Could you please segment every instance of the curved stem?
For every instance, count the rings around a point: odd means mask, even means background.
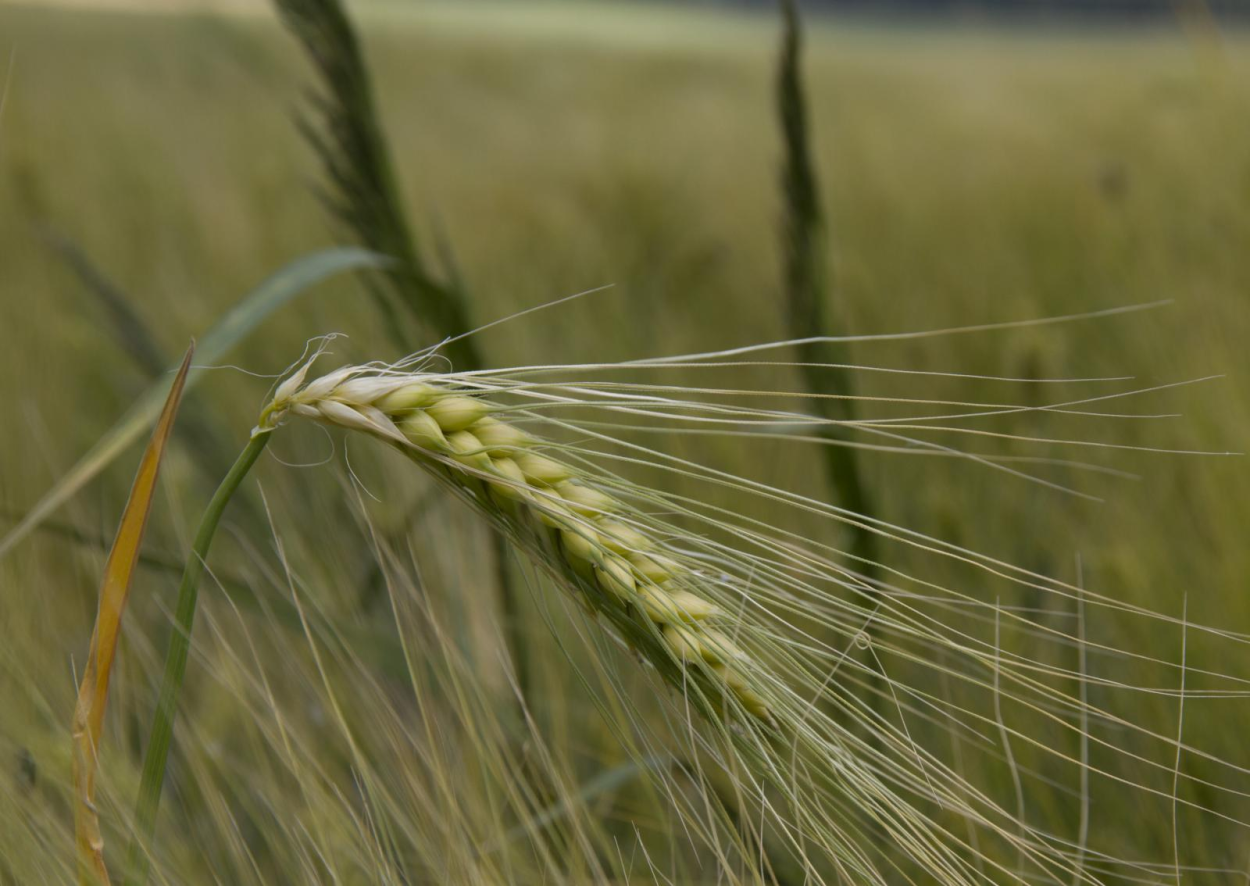
[[[204,513],[182,576],[176,610],[174,632],[171,637],[159,699],[149,737],[135,813],[136,829],[129,849],[125,881],[126,886],[142,886],[148,875],[150,860],[147,848],[153,836],[180,691],[185,673],[198,594],[198,584],[220,518],[231,498],[268,443],[272,429],[257,429],[216,491]]]

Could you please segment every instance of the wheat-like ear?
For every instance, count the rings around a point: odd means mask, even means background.
[[[710,729],[683,728],[694,746],[724,768],[740,793],[762,809],[812,882],[891,883],[895,867],[913,881],[952,884],[1052,882],[1099,879],[1060,836],[1030,825],[1023,812],[1006,808],[913,735],[912,728],[992,733],[1019,783],[1040,777],[1018,768],[1010,748],[1027,745],[1032,755],[1069,763],[1064,745],[1050,746],[1009,722],[1022,709],[1043,726],[1076,712],[1092,722],[1114,714],[1095,711],[1049,680],[1086,677],[1002,651],[998,622],[1039,642],[1067,644],[1067,636],[925,576],[890,570],[890,583],[869,584],[845,566],[845,553],[752,516],[652,486],[633,485],[604,467],[606,458],[656,468],[802,510],[806,517],[861,522],[891,542],[959,563],[987,581],[1006,581],[1034,592],[1070,597],[1072,587],[808,497],[745,480],[627,441],[620,427],[696,433],[710,425],[740,437],[794,435],[827,446],[820,416],[727,403],[723,396],[749,392],[605,381],[547,382],[550,372],[612,372],[621,366],[546,367],[454,374],[423,372],[425,353],[400,366],[356,365],[308,381],[306,367],[278,388],[257,429],[265,434],[288,418],[301,417],[376,437],[393,446],[464,499],[570,593],[675,691],[676,710],[702,713]],[[884,663],[949,678],[971,697],[991,701],[994,716],[932,695],[928,681],[891,678]],[[1132,742],[1157,743],[1176,752],[1175,741],[1116,719],[1134,737],[1101,747],[1131,766],[1151,765]],[[888,420],[861,419],[852,426],[867,438],[923,444]],[[910,400],[984,416],[1019,406]],[[1147,797],[1157,793],[1140,772],[1124,784]],[[1130,606],[1103,596],[1096,604],[1129,613]],[[1084,400],[1041,407],[1062,412]],[[1231,778],[1240,770],[1211,758]],[[1134,650],[1135,659],[1168,665]],[[1135,617],[1167,618],[1133,609]],[[1106,854],[1107,869],[1123,863]]]
[[[752,797],[782,790],[786,813],[773,812],[798,855],[820,857],[819,864],[805,863],[814,882],[821,882],[830,864],[849,872],[857,882],[886,884],[869,847],[884,840],[908,854],[920,868],[949,883],[972,884],[964,862],[941,830],[891,784],[890,761],[874,749],[880,728],[870,725],[870,742],[864,742],[825,709],[826,700],[800,698],[779,674],[803,672],[792,636],[779,645],[745,608],[743,573],[757,568],[767,583],[769,572],[790,567],[801,574],[818,562],[794,549],[792,564],[691,555],[699,540],[623,498],[608,476],[561,456],[561,448],[510,421],[509,408],[480,394],[507,387],[480,375],[450,376],[367,367],[347,367],[305,383],[303,371],[280,387],[262,414],[258,430],[267,433],[291,415],[370,434],[394,446],[473,505],[542,568],[573,594],[706,719],[729,727],[719,734],[752,769],[739,787]],[[865,671],[848,662],[845,680],[862,682]],[[961,802],[952,790],[946,802],[959,808]],[[852,607],[851,620],[862,620],[863,610]]]
[[[727,542],[697,535],[652,512],[660,508],[693,518],[695,505],[651,490],[625,485],[580,454],[524,427],[517,418],[559,430],[561,421],[542,417],[543,406],[569,406],[541,385],[514,384],[495,374],[446,375],[358,365],[306,382],[304,370],[282,385],[261,415],[259,431],[268,432],[288,417],[302,417],[372,435],[398,449],[465,499],[603,621],[692,707],[723,729],[700,741],[710,747],[722,738],[748,766],[739,786],[749,796],[781,795],[764,803],[801,858],[816,882],[822,882],[832,865],[861,883],[887,883],[879,862],[889,845],[941,883],[973,884],[977,880],[959,842],[942,827],[933,810],[951,810],[1017,847],[1037,868],[1064,866],[1043,837],[1018,831],[1012,818],[935,761],[920,761],[910,738],[861,706],[855,695],[875,686],[875,673],[846,653],[794,628],[791,622],[819,583],[844,571],[798,545],[775,542],[748,519]],[[821,602],[810,614],[839,634],[859,639],[874,616],[900,634],[944,642],[919,622],[839,599],[810,597]],[[608,385],[602,394],[626,398],[621,411],[638,413],[673,405],[655,397],[630,398]],[[875,593],[857,580],[845,586],[867,599]],[[508,405],[508,395],[532,398],[526,406]]]
[[[639,512],[596,485],[590,476],[561,460],[550,445],[491,413],[501,413],[500,407],[479,396],[469,396],[438,376],[381,373],[361,367],[341,370],[301,386],[302,375],[283,384],[262,416],[261,428],[271,427],[289,413],[372,434],[391,444],[468,499],[538,563],[576,593],[589,609],[605,616],[623,637],[675,685],[683,688],[693,679],[703,691],[696,694],[709,716],[725,712],[726,704],[764,723],[771,722],[770,706],[752,660],[719,626],[727,614],[701,593],[709,581],[697,564],[653,538]]]

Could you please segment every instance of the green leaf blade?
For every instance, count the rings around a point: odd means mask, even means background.
[[[218,361],[274,312],[321,281],[347,271],[381,267],[389,261],[384,256],[356,247],[327,249],[296,260],[269,277],[237,303],[199,340],[196,359],[206,364]],[[156,421],[173,382],[172,371],[169,376],[156,381],[143,392],[133,405],[39,500],[22,519],[0,541],[0,559],[38,525],[76,494]],[[185,383],[188,389],[196,383],[198,376],[193,374]]]

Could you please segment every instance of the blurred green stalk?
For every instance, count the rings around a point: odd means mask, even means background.
[[[858,516],[873,519],[875,507],[862,479],[858,458],[844,423],[854,421],[854,378],[847,366],[852,362],[846,345],[827,340],[835,335],[827,315],[832,290],[828,254],[828,233],[821,206],[819,184],[812,154],[801,68],[802,26],[796,0],[780,0],[783,29],[777,84],[777,104],[784,146],[782,175],[785,209],[783,232],[788,327],[791,338],[804,342],[796,346],[803,382],[821,418],[829,422],[822,434],[831,440],[823,449],[826,479],[836,504]],[[877,534],[857,522],[849,524],[850,555],[863,579],[862,586],[868,601],[875,599],[881,572]],[[874,633],[871,615],[863,631],[871,642]],[[875,679],[869,703],[875,708],[878,695]]]
[[[124,883],[128,886],[142,886],[147,879],[150,863],[147,847],[151,845],[166,769],[178,701],[185,673],[198,596],[198,585],[214,535],[225,508],[269,441],[272,430],[257,430],[222,482],[205,510],[181,579],[173,633],[171,637],[158,703],[149,737],[135,813],[135,832],[130,846]]]

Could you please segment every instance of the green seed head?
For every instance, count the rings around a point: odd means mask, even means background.
[[[670,580],[679,572],[680,568],[672,559],[656,553],[645,554],[631,553],[629,559],[635,571],[648,581],[657,585]]]
[[[374,402],[377,407],[387,413],[393,415],[428,406],[434,402],[439,397],[440,392],[432,386],[424,383],[408,383],[382,396]]]
[[[489,407],[480,400],[468,397],[452,395],[439,400],[425,409],[446,433],[462,431],[473,425],[487,414]]]
[[[500,475],[500,480],[490,482],[491,494],[510,502],[516,502],[528,499],[528,488],[524,476],[513,459],[505,457],[492,458],[494,472]]]
[[[618,521],[608,520],[602,520],[599,524],[599,529],[605,546],[617,554],[641,553],[653,547],[653,542],[634,528]]]
[[[698,648],[692,640],[691,630],[672,624],[667,624],[662,627],[662,636],[677,658],[682,661],[693,662],[701,660]]]
[[[712,667],[713,672],[717,674],[747,711],[762,721],[771,721],[772,717],[769,707],[765,700],[749,686],[738,671],[721,663]]]
[[[704,660],[710,664],[717,665],[728,665],[746,658],[745,653],[720,632],[710,629],[701,631],[699,646],[700,653]]]
[[[722,611],[699,593],[703,581],[674,555],[659,553],[638,509],[576,479],[570,466],[534,450],[542,442],[505,420],[489,416],[494,406],[477,397],[450,393],[420,376],[405,377],[348,367],[296,388],[303,376],[285,384],[265,414],[304,416],[375,435],[397,446],[430,469],[448,456],[464,469],[436,470],[440,478],[473,493],[472,501],[494,519],[504,522],[534,557],[541,557],[576,590],[590,594],[595,606],[635,625],[640,617],[650,621],[679,660],[720,683],[757,717],[769,719],[768,705],[740,676],[749,661],[741,650],[707,623]]]
[[[591,566],[595,564],[600,550],[597,544],[597,533],[581,525],[574,528],[560,530],[560,537],[563,549],[566,555],[575,566]]]
[[[605,557],[595,569],[595,578],[603,589],[622,601],[629,601],[635,593],[635,581],[626,563],[617,557]]]
[[[447,440],[453,452],[453,459],[473,469],[489,473],[493,471],[494,465],[490,457],[485,451],[476,436],[468,431],[462,430],[447,434]]]
[[[557,483],[569,479],[571,472],[563,465],[551,459],[533,452],[525,452],[516,455],[515,460],[526,478],[531,482],[545,486],[553,486]]]
[[[651,619],[662,624],[695,623],[716,615],[719,611],[715,605],[689,592],[681,591],[671,595],[662,589],[644,586],[639,589],[640,601]]]
[[[532,445],[535,441],[530,435],[510,424],[487,417],[483,417],[473,427],[473,431],[492,457],[511,457]]]
[[[419,449],[437,452],[446,452],[450,447],[447,439],[438,423],[426,412],[418,409],[412,412],[399,421],[398,425],[402,433]]]
[[[595,489],[570,480],[566,480],[556,484],[555,488],[568,503],[571,509],[582,516],[593,517],[612,512],[618,508],[619,503],[608,495]]]
[[[579,520],[575,514],[564,505],[559,497],[551,494],[549,490],[541,490],[529,487],[533,490],[530,494],[530,502],[539,521],[542,525],[550,529],[562,530],[578,524]]]

